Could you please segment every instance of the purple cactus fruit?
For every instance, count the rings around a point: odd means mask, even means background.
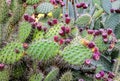
[[[37,27],[37,22],[32,22],[31,24],[33,29],[35,29],[36,25]]]
[[[49,21],[47,22],[49,26],[53,26],[54,25],[53,22]]]
[[[107,38],[107,33],[102,33],[102,37],[105,38]]]
[[[100,59],[100,55],[96,54],[93,54],[93,59],[97,61]]]
[[[76,5],[77,8],[81,8],[82,7],[79,3],[77,4]]]
[[[70,33],[71,29],[68,27],[65,28],[65,33],[68,33],[66,34]]]
[[[17,49],[15,49],[15,53],[17,53],[17,54],[21,52]]]
[[[65,23],[68,24],[69,24],[71,20],[70,17],[66,17],[65,19]]]
[[[61,38],[59,41],[59,45],[65,44],[64,43],[64,39]]]
[[[108,39],[106,38],[103,39],[104,43],[108,43]]]
[[[83,30],[83,28],[81,28],[80,27],[79,32],[82,32]]]
[[[65,40],[66,43],[70,43],[71,41],[69,38]]]
[[[104,71],[100,71],[99,74],[102,76],[100,77],[104,77],[105,73]]]
[[[100,31],[99,30],[95,30],[94,32],[94,36],[96,36],[100,35]]]
[[[84,81],[84,79],[79,79],[79,81]]]
[[[100,80],[101,78],[101,76],[98,72],[95,76],[96,79]]]
[[[42,26],[40,24],[36,24],[38,25],[36,26],[39,31],[43,30],[42,29]]]
[[[68,17],[68,13],[67,14],[66,12],[65,17]]]
[[[30,46],[26,43],[23,43],[23,48],[26,49]]]
[[[5,66],[5,64],[0,64],[0,70],[3,70]]]
[[[24,14],[24,18],[27,22],[29,18],[29,15],[28,14]]]
[[[64,25],[63,27],[62,25],[61,30],[65,32],[66,29]]]
[[[94,32],[94,30],[89,29],[87,30],[88,34],[93,34]]]
[[[82,7],[84,8],[82,9],[87,9],[88,8],[88,4],[84,4]]]
[[[116,13],[120,13],[120,9],[116,9],[115,11]]]
[[[58,24],[58,20],[57,19],[53,19],[52,22],[54,25],[57,24]]]
[[[37,8],[37,4],[34,4],[33,7],[35,10]]]
[[[108,78],[112,78],[112,80],[115,76],[116,75],[112,72],[108,72]]]
[[[59,37],[58,36],[54,36],[54,41],[57,42],[59,41]]]
[[[61,2],[61,7],[65,6],[65,3],[63,2]]]
[[[88,45],[88,46],[90,49],[95,47],[95,43],[94,42],[90,42]]]
[[[110,28],[107,29],[107,33],[108,35],[112,34],[113,30]]]
[[[47,27],[43,27],[44,32],[48,31],[47,30]]]
[[[65,36],[65,34],[63,30],[60,30],[59,33],[60,36]]]
[[[91,64],[91,60],[90,59],[86,59],[85,62],[86,65],[90,65]]]
[[[114,13],[115,11],[116,10],[112,8],[111,10],[110,8],[111,13]]]
[[[104,31],[104,29],[99,29],[101,35]]]
[[[80,5],[82,7],[86,4],[83,2],[81,2]]]
[[[98,47],[94,47],[94,51],[92,52],[97,53],[99,52],[99,48]]]
[[[35,19],[34,18],[30,16],[28,19],[29,24],[30,23],[35,22]]]

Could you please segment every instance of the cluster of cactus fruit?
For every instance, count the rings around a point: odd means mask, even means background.
[[[119,81],[120,78],[116,79],[117,76],[120,77],[120,54],[119,56],[120,48],[120,43],[119,39],[120,39],[119,33],[120,27],[119,29],[120,23],[120,0],[100,0],[102,1],[94,0],[43,0],[45,1],[39,0],[1,0],[0,7],[1,12],[0,13],[0,81]]]

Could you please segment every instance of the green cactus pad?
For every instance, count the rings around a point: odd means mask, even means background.
[[[58,53],[59,49],[59,45],[56,43],[49,40],[41,40],[37,41],[31,44],[27,51],[27,52],[32,58],[40,60],[47,60],[53,57]]]
[[[94,39],[94,35],[91,34],[87,34],[89,33],[85,30],[86,31],[83,31],[81,35],[82,37],[83,38],[88,40],[91,41]]]
[[[59,35],[59,30],[60,32],[61,26],[64,24],[61,23],[56,25],[50,29],[49,30],[45,35],[45,38],[52,38],[56,35]]]
[[[63,50],[61,55],[62,55],[64,60],[70,64],[76,65],[80,65],[84,63],[85,60],[91,58],[92,54],[92,51],[86,47],[82,45],[75,43],[77,44],[73,43],[72,45],[68,45],[68,46],[63,49],[65,50]]]
[[[3,71],[0,71],[0,81],[9,81],[9,70],[5,68]]]
[[[67,72],[63,74],[59,81],[73,81],[73,79],[72,72]]]
[[[20,42],[25,42],[25,41],[28,37],[30,35],[32,28],[30,23],[26,22],[23,22],[20,24],[18,36]]]
[[[108,46],[108,44],[105,44],[103,41],[103,40],[102,36],[97,36],[94,41],[96,45],[99,49],[101,51],[107,50]]]
[[[59,68],[53,68],[51,72],[50,70],[50,73],[45,77],[44,81],[55,81],[56,78],[59,72]]]
[[[33,40],[38,40],[43,38],[44,36],[44,31],[41,31],[35,30],[35,32],[33,36]]]
[[[75,22],[77,25],[84,26],[90,24],[91,20],[91,16],[88,14],[84,14],[82,15],[78,18],[77,19]]]
[[[26,65],[22,62],[18,62],[14,64],[11,72],[11,76],[17,79],[19,79],[21,76],[22,78],[22,76],[24,73],[26,69]]]
[[[15,42],[11,42],[13,43],[10,43],[5,47],[1,50],[0,55],[0,62],[8,64],[13,64],[18,61],[23,57],[23,48],[21,43]],[[19,50],[19,53],[16,53],[15,51],[16,49]]]
[[[61,9],[62,8],[57,8],[55,9],[54,9],[52,13],[53,13],[53,18],[59,18],[60,17]]]
[[[54,6],[50,3],[45,2],[41,4],[36,8],[36,12],[38,13],[41,13],[46,14],[54,9]]]
[[[27,6],[25,12],[27,14],[31,15],[35,12],[33,6]]]
[[[5,0],[1,0],[0,7],[0,23],[2,23],[6,22],[6,20],[8,19],[8,15],[9,11],[8,13],[9,10]]]
[[[9,21],[11,24],[11,25],[15,25],[20,19],[24,13],[24,8],[21,3],[20,5],[18,0],[15,0],[14,3],[13,15],[12,16]]]
[[[34,74],[30,76],[29,81],[42,81],[43,77],[44,78],[42,73],[38,73],[40,74]]]
[[[32,5],[32,4],[36,4],[41,1],[39,0],[27,0],[26,3]]]

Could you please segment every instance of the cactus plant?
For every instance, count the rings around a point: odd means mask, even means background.
[[[20,24],[18,37],[20,42],[25,42],[26,38],[27,39],[31,32],[32,28],[30,23],[26,22],[23,22]]]
[[[61,9],[59,6],[58,8],[57,8],[52,11],[53,17],[54,18],[59,18],[60,17]]]
[[[0,58],[0,62],[8,64],[13,64],[21,59],[24,55],[23,53],[24,51],[21,43],[17,42],[14,42],[10,43],[5,47],[2,49],[0,53],[1,57]]]
[[[60,23],[56,25],[52,28],[50,28],[50,30],[45,34],[45,38],[52,38],[56,35],[59,35],[59,30],[60,32],[61,26],[64,24]]]
[[[37,80],[42,81],[43,77],[43,74],[41,73],[37,73],[39,74],[34,74],[30,76],[29,81],[39,81]]]
[[[65,50],[63,50],[61,55],[62,55],[65,61],[71,64],[78,65],[80,65],[84,63],[85,59],[87,59],[91,58],[92,54],[91,50],[90,50],[81,44],[76,44],[78,45],[73,44],[75,45],[68,45],[68,46],[63,49]],[[84,55],[85,53],[85,57]],[[78,56],[79,56],[79,57],[78,58]]]
[[[50,70],[50,74],[49,72],[48,74],[45,78],[44,81],[54,81],[56,78],[59,72],[59,68],[53,68],[51,72]]]
[[[0,76],[1,74],[0,79],[2,81],[9,81],[10,76],[9,72],[10,72],[8,68],[6,68],[2,71],[0,71]]]
[[[1,10],[0,15],[0,23],[2,23],[6,22],[7,18],[8,20],[8,15],[9,11],[8,13],[8,8],[7,4],[5,0],[1,0],[0,7],[0,12]]]
[[[73,79],[72,72],[68,71],[69,72],[65,72],[62,76],[59,81],[72,81]]]
[[[83,14],[85,15],[81,15],[75,22],[76,24],[81,26],[85,26],[91,22],[91,16],[88,14]]]
[[[119,67],[120,63],[119,60],[120,56],[119,53],[120,49],[119,40],[120,8],[120,1],[116,0],[99,0],[101,1],[95,0],[58,0],[1,0],[0,7],[0,11],[1,9],[0,16],[0,81],[58,81],[104,81],[113,80],[117,79],[117,75],[119,74]]]
[[[54,9],[54,6],[50,3],[45,2],[41,4],[36,8],[36,12],[38,13],[41,13],[46,14]]]
[[[9,21],[11,24],[11,25],[15,25],[20,19],[22,16],[24,12],[24,9],[21,3],[20,5],[18,0],[15,0],[14,3],[15,6],[13,10],[13,14]]]
[[[40,0],[26,0],[26,3],[31,5],[39,3]]]
[[[44,60],[48,60],[48,59],[53,57],[58,53],[59,49],[59,47],[56,43],[49,40],[38,40],[40,41],[33,42],[30,46],[27,51],[27,53],[35,59]]]
[[[25,12],[27,14],[32,15],[35,11],[33,7],[34,6],[27,6]]]

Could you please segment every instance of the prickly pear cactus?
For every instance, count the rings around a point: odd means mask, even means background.
[[[13,64],[21,59],[24,55],[23,56],[23,51],[24,51],[21,43],[17,42],[14,42],[10,43],[6,46],[0,51],[0,62],[8,64]]]
[[[59,68],[52,68],[52,72],[51,70],[50,73],[45,77],[44,81],[54,81],[56,79],[59,72]]]
[[[41,1],[39,0],[26,0],[26,3],[32,5],[32,4],[36,4]]]
[[[64,24],[61,23],[56,25],[52,28],[50,29],[49,30],[45,35],[45,38],[53,38],[55,35],[59,35],[59,30],[60,32],[61,26]]]
[[[33,40],[39,40],[43,38],[44,38],[44,32],[42,31],[35,30],[35,32],[33,36]]]
[[[23,22],[20,24],[18,37],[20,42],[25,42],[26,38],[27,39],[31,32],[32,28],[30,23],[26,22]]]
[[[37,13],[41,13],[45,14],[53,10],[54,8],[54,7],[51,3],[43,2],[45,3],[41,3],[37,8],[36,11]]]
[[[108,44],[105,44],[103,40],[102,36],[97,36],[99,37],[96,37],[94,41],[96,45],[99,49],[101,51],[107,50],[108,48]]]
[[[11,75],[13,77],[17,79],[18,79],[23,76],[24,73],[26,69],[26,65],[22,62],[20,62],[22,63],[18,62],[16,63],[12,66]]]
[[[73,81],[73,79],[72,72],[68,72],[70,71],[67,72],[62,75],[62,76],[59,81]]]
[[[92,54],[92,51],[83,45],[81,44],[79,44],[75,43],[77,44],[73,43],[72,45],[69,45],[65,47],[61,54],[62,55],[64,60],[69,63],[75,65],[80,65],[84,63],[85,61],[85,59],[87,59],[91,58]],[[79,39],[79,41],[80,41],[80,40]]]
[[[0,71],[0,76],[1,74],[0,79],[2,81],[9,81],[10,76],[9,71],[9,69],[8,68],[4,68],[4,70]]]
[[[44,77],[42,73],[37,73],[39,74],[34,74],[30,76],[29,81],[42,81],[42,80]]]
[[[40,41],[33,42],[28,49],[27,52],[32,58],[40,60],[47,60],[55,56],[55,54],[56,56],[59,50],[59,48],[58,44],[49,40],[38,40]]]
[[[22,16],[24,12],[24,9],[21,3],[20,5],[18,0],[15,0],[14,2],[14,6],[15,5],[13,10],[13,14],[9,21],[11,24],[11,25],[15,25],[20,19]]]
[[[53,13],[53,18],[59,18],[61,13],[61,8],[57,8],[53,10],[52,15]]]
[[[32,15],[35,11],[33,7],[34,6],[27,6],[25,12],[27,14]]]
[[[8,18],[8,10],[9,12],[8,7],[5,0],[1,0],[0,7],[0,23],[2,23],[6,22],[6,21]]]
[[[88,25],[91,21],[91,16],[88,14],[84,14],[82,15],[78,18],[77,19],[75,22],[77,25],[84,26]]]

